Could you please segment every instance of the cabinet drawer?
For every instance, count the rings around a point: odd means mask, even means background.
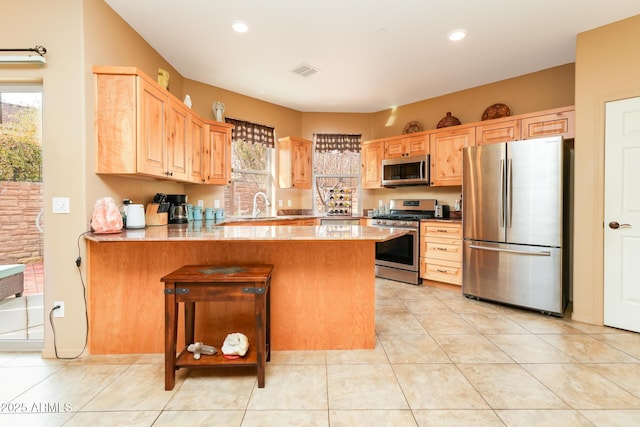
[[[423,257],[456,262],[462,262],[462,241],[458,239],[434,238],[423,240],[423,246],[421,254]]]
[[[425,222],[421,223],[421,238],[442,237],[456,239],[462,239],[462,228],[460,223],[429,222]]]
[[[455,262],[431,259],[432,258],[421,258],[420,274],[421,278],[435,281],[448,283],[461,286],[462,282],[462,262]]]

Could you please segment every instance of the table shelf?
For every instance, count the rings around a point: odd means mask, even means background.
[[[249,349],[244,357],[236,359],[226,359],[218,348],[218,354],[210,355],[201,354],[200,359],[196,360],[193,355],[193,353],[188,351],[186,347],[180,352],[176,358],[176,368],[185,367],[209,367],[240,366],[257,366],[258,360],[257,352],[250,343]],[[265,359],[269,360],[269,350],[268,345],[265,352]]]

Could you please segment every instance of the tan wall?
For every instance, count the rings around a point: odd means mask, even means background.
[[[579,34],[577,38],[576,83],[576,137],[575,160],[575,212],[573,319],[589,323],[603,324],[604,284],[603,250],[604,196],[604,162],[605,102],[640,96],[640,57],[637,53],[637,42],[640,38],[640,15],[622,21]]]
[[[545,70],[457,92],[378,112],[374,114],[372,132],[374,139],[401,134],[408,121],[417,120],[427,129],[435,129],[439,121],[449,112],[460,120],[462,124],[480,121],[485,108],[496,103],[502,103],[510,106],[511,114],[515,115],[572,105],[574,101],[574,64],[567,64]]]

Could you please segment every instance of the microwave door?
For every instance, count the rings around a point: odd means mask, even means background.
[[[393,186],[400,185],[408,185],[417,184],[428,185],[429,174],[428,171],[428,156],[420,156],[420,157],[386,160],[383,161],[383,185]]]

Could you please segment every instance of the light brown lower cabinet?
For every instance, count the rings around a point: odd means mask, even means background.
[[[455,222],[426,220],[421,222],[420,277],[423,279],[447,283],[461,286],[462,282],[462,230],[460,222]]]

